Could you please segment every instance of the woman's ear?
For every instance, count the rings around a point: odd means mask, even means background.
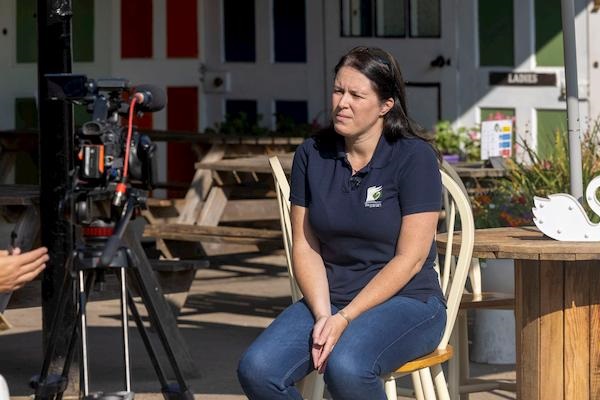
[[[384,116],[394,105],[395,103],[393,98],[388,98],[382,103],[380,112],[380,116]]]

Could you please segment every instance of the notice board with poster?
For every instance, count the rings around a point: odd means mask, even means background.
[[[506,158],[512,156],[512,147],[513,121],[509,119],[504,120],[499,120],[483,121],[481,124],[481,160],[486,160],[491,157],[500,156]]]

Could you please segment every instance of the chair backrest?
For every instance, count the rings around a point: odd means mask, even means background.
[[[478,258],[472,258],[469,273],[469,278],[471,290],[471,294],[473,295],[473,299],[477,299],[482,297],[482,283],[480,262]],[[471,209],[472,209],[472,205],[466,187],[454,167],[446,161],[442,160],[441,169],[449,175],[458,185],[468,202]],[[443,201],[445,210],[447,210],[449,206],[448,191],[444,191]],[[449,219],[445,218],[445,228],[448,230]]]
[[[447,322],[445,331],[439,346],[441,349],[446,347],[456,319],[470,266],[474,240],[474,222],[468,198],[459,185],[444,171],[440,170],[443,185],[448,194],[448,207],[446,211],[448,220],[448,240],[445,254],[450,255],[453,244],[454,227],[457,211],[461,222],[460,251],[455,263],[450,263],[451,257],[445,257],[445,265],[442,272],[442,286],[447,302]],[[289,195],[290,189],[286,176],[277,157],[271,157],[269,160],[274,178],[283,234],[288,269],[293,302],[303,297],[296,283],[293,272],[291,260],[292,236]]]
[[[443,185],[448,195],[448,203],[446,211],[448,240],[445,251],[444,266],[442,273],[441,283],[447,303],[447,322],[444,334],[438,348],[446,348],[457,316],[467,277],[470,269],[474,240],[474,222],[469,200],[457,182],[441,169],[440,171]],[[461,229],[459,253],[455,263],[451,263],[452,257],[450,257],[454,243],[454,231],[457,211],[459,216]]]
[[[292,252],[292,233],[290,213],[291,208],[289,199],[290,195],[290,187],[286,176],[278,158],[276,156],[268,158],[274,178],[281,224],[288,272],[290,279],[290,283],[292,299],[295,302],[302,298],[302,294],[296,282],[292,267],[291,250]]]

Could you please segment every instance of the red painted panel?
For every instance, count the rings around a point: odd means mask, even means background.
[[[170,58],[196,58],[198,55],[198,32],[197,9],[197,0],[167,0],[167,56]]]
[[[175,131],[198,131],[198,87],[169,87],[167,90],[168,99],[167,110],[167,129]],[[168,143],[167,154],[167,178],[169,182],[191,182],[195,171],[194,163],[198,160],[190,145],[186,143]],[[185,191],[168,190],[168,197],[183,197]]]
[[[153,127],[153,114],[151,113],[144,113],[141,117],[137,116],[134,116],[134,125],[139,129],[152,129]]]
[[[121,0],[121,58],[152,58],[153,54],[153,21],[152,0]]]

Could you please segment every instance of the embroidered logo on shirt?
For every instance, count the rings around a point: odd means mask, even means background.
[[[382,206],[382,202],[378,199],[381,199],[383,193],[382,186],[372,186],[367,189],[365,207],[373,208],[377,208]]]

